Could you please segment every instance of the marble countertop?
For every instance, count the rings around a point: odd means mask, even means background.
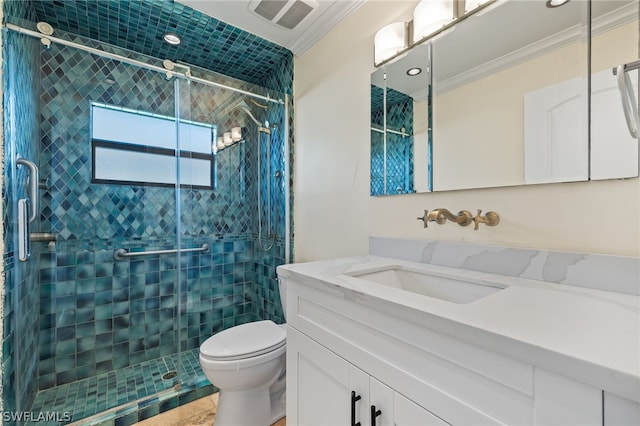
[[[353,300],[397,316],[423,324],[456,337],[572,378],[630,399],[640,402],[640,297],[638,296],[446,267],[375,256],[365,256],[278,266],[278,273],[280,277],[318,288],[338,289]],[[384,269],[390,266],[398,266],[421,271],[451,275],[472,280],[480,280],[508,287],[475,301],[465,304],[454,303],[402,290],[349,275],[372,269]]]

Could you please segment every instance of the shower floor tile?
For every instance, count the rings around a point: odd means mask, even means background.
[[[70,421],[32,422],[27,422],[28,426],[56,425],[65,424],[83,419],[124,404],[132,402],[171,388],[178,383],[178,377],[167,379],[161,378],[165,373],[178,370],[178,354],[174,354],[121,369],[56,387],[40,391],[37,395],[30,411],[35,417],[57,413],[57,419],[63,419],[66,412],[72,417]],[[188,384],[197,384],[207,381],[200,368],[197,348],[180,353],[180,373],[183,378],[182,382]]]

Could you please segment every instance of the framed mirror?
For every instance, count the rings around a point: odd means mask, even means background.
[[[559,7],[547,8],[544,1],[508,1],[497,2],[384,65],[372,74],[372,195],[495,187],[638,176],[638,143],[628,135],[612,69],[617,63],[636,59],[638,54],[638,3],[633,0],[599,2],[571,1]],[[413,141],[412,157],[404,180],[414,183],[406,188],[398,184],[399,178],[391,173],[394,149],[392,131],[398,131],[401,123]],[[398,91],[411,100],[411,108],[404,108],[406,116],[400,119],[393,113],[403,109],[393,105]],[[411,76],[406,72],[413,67],[422,67],[422,74]],[[592,21],[590,26],[588,16],[590,7]]]

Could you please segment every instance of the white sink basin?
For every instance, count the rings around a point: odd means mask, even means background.
[[[411,269],[399,266],[390,266],[385,268],[349,273],[350,276],[391,287],[459,304],[467,304],[495,293],[509,286],[497,283],[490,283],[477,279]]]

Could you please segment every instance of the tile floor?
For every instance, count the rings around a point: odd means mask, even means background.
[[[177,382],[177,378],[166,380],[162,378],[163,374],[169,371],[175,371],[178,367],[178,356],[175,354],[136,365],[41,391],[37,395],[30,411],[35,412],[53,411],[62,413],[71,411],[74,421],[86,418],[109,409],[126,404],[173,387]],[[205,379],[199,366],[198,353],[198,348],[181,353],[180,364],[185,383],[195,382],[199,377]]]
[[[218,392],[214,394],[165,412],[135,424],[139,426],[210,426],[215,423],[215,414],[217,406],[218,396]],[[283,418],[272,426],[286,426],[286,419]]]

